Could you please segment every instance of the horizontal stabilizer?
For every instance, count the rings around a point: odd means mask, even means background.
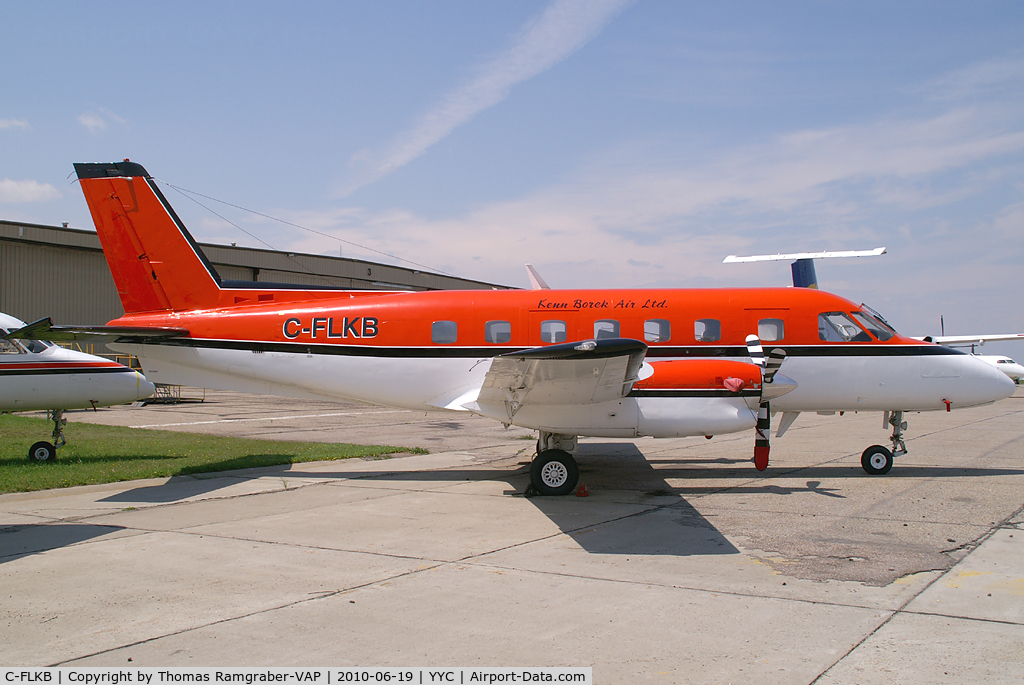
[[[3,339],[27,339],[60,342],[87,341],[120,342],[153,340],[189,336],[188,329],[161,327],[95,326],[53,326],[51,318],[47,317],[4,335]]]
[[[830,251],[764,255],[743,256],[729,255],[724,259],[722,263],[740,263],[766,261],[776,261],[780,260],[801,259],[841,258],[852,257],[878,256],[886,253],[886,247],[881,247],[870,250],[854,251]]]

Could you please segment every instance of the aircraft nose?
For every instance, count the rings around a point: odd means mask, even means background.
[[[978,404],[989,403],[1008,398],[1013,395],[1016,389],[1016,383],[1005,374],[991,365],[981,360],[968,356],[964,375],[969,377],[976,392],[979,396]]]
[[[155,384],[148,380],[140,373],[136,372],[137,376],[137,400],[141,400],[149,397],[155,392]]]

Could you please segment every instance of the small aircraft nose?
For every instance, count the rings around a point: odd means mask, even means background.
[[[136,372],[137,376],[137,400],[141,400],[149,397],[155,392],[155,384],[146,379],[141,373]]]

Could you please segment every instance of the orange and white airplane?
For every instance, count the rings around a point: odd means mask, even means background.
[[[149,397],[154,392],[154,385],[138,372],[108,359],[64,348],[39,340],[22,338],[18,341],[0,338],[0,412],[14,412],[47,410],[54,423],[53,442],[41,441],[31,445],[29,458],[38,462],[56,459],[56,449],[67,443],[62,432],[66,421],[63,415],[66,410],[125,404]],[[25,322],[0,312],[0,336],[25,327]]]
[[[75,165],[126,314],[109,323],[117,329],[54,329],[46,319],[26,328],[25,336],[115,334],[117,347],[138,356],[147,375],[156,382],[314,398],[352,399],[415,410],[468,412],[539,431],[538,453],[531,468],[532,487],[541,494],[567,494],[577,487],[578,468],[573,455],[579,436],[630,438],[711,435],[754,430],[754,462],[760,471],[768,466],[770,414],[783,411],[779,435],[803,412],[887,411],[893,450],[876,444],[864,452],[861,465],[870,474],[887,473],[895,455],[905,453],[903,412],[946,410],[995,402],[1014,393],[1012,381],[992,367],[958,351],[901,336],[871,310],[820,290],[784,288],[745,289],[521,290],[404,292],[354,291],[221,280],[143,166],[127,162]]]

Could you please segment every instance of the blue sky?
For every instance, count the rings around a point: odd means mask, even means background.
[[[818,262],[821,287],[873,306],[909,334],[935,333],[942,314],[948,333],[1024,332],[1024,4],[1017,2],[746,2],[700,3],[604,0],[271,3],[251,2],[30,3],[0,0],[5,66],[0,72],[0,218],[91,229],[87,207],[69,175],[74,162],[133,159],[162,181],[312,229],[316,234],[200,198],[218,217],[168,186],[165,192],[198,240],[391,261],[381,251],[455,275],[526,287],[525,262],[533,263],[553,287],[675,287],[787,285],[789,264],[722,265],[725,255],[888,247],[885,257]],[[1014,345],[985,349],[1024,356]]]

